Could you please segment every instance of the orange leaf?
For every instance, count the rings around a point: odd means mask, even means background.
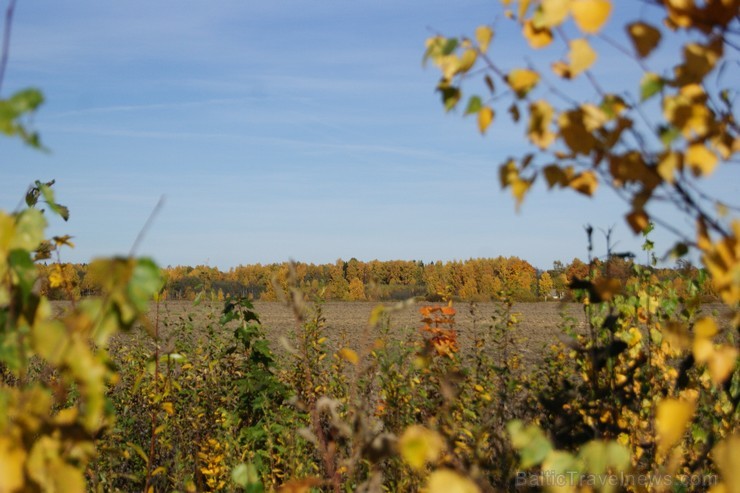
[[[631,228],[636,235],[644,231],[648,227],[649,223],[649,218],[647,214],[642,210],[636,210],[638,211],[633,211],[626,215],[626,219]]]
[[[598,186],[598,180],[595,174],[591,171],[584,171],[572,179],[569,186],[578,192],[588,196],[592,196]]]
[[[546,166],[543,170],[543,173],[550,189],[557,185],[561,187],[567,186],[570,180],[568,176],[565,171],[555,164]]]
[[[339,357],[347,361],[356,366],[359,362],[359,357],[357,353],[353,350],[349,348],[342,348],[338,353]]]
[[[309,477],[309,478],[291,480],[281,486],[278,490],[279,493],[308,493],[312,487],[317,487],[322,485],[323,481],[318,478]]]
[[[536,27],[531,20],[527,20],[523,25],[522,31],[523,35],[533,49],[538,49],[547,46],[552,42],[553,38],[551,30],[547,27]]]
[[[637,52],[641,58],[647,57],[657,46],[661,39],[661,35],[660,31],[651,25],[643,22],[635,22],[628,25],[627,28],[628,33]]]
[[[536,86],[541,76],[536,72],[528,69],[512,69],[506,77],[506,81],[520,99],[522,98]]]

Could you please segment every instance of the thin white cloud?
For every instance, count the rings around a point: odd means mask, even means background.
[[[229,105],[243,103],[249,100],[248,98],[216,98],[198,101],[186,101],[165,103],[117,105],[95,107],[44,114],[44,119],[66,118],[72,116],[107,113],[148,111],[155,110],[165,110],[182,109],[207,106],[222,105]]]

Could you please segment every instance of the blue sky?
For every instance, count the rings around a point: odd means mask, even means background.
[[[73,234],[77,247],[64,253],[63,260],[85,262],[98,255],[126,254],[162,194],[167,202],[136,253],[153,256],[161,265],[207,264],[225,268],[240,264],[284,261],[333,262],[336,258],[446,260],[514,254],[546,269],[555,261],[586,257],[583,224],[606,228],[614,224],[619,250],[640,248],[622,221],[625,206],[606,193],[593,200],[570,193],[545,192],[542,182],[516,215],[510,194],[499,191],[497,166],[509,155],[522,155],[522,128],[512,126],[504,113],[485,138],[478,134],[473,120],[444,112],[434,91],[438,71],[421,65],[425,39],[434,31],[451,35],[470,34],[478,24],[496,22],[498,32],[491,54],[504,67],[524,66],[522,44],[511,34],[510,23],[499,17],[498,1],[376,0],[174,1],[20,0],[16,12],[10,59],[3,94],[28,86],[40,87],[48,100],[34,120],[50,153],[37,153],[7,139],[1,140],[0,208],[15,209],[29,183],[56,178],[58,200],[71,208],[70,222],[52,221],[51,234]],[[628,65],[611,61],[608,53],[595,69],[608,86],[622,87],[630,78]],[[708,191],[729,197],[739,195],[736,171],[727,171],[708,183]],[[658,245],[669,248],[671,236],[657,232]],[[617,13],[614,25],[627,14],[644,13],[631,2],[634,12]]]

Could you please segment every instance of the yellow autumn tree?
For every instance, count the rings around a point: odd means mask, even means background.
[[[546,299],[551,298],[551,293],[554,288],[554,283],[551,276],[548,272],[543,272],[540,277],[538,281],[539,294],[541,298]]]
[[[349,282],[349,301],[363,301],[366,299],[365,288],[363,282],[359,278],[355,277]]]

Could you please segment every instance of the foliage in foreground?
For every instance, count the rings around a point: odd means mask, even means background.
[[[637,105],[620,95],[602,94],[596,104],[567,101],[558,109],[545,100],[528,101],[527,138],[554,162],[538,169],[534,154],[502,165],[502,182],[520,202],[539,173],[549,184],[592,195],[598,183],[608,183],[629,199],[628,222],[637,233],[649,229],[648,202],[662,196],[697,221],[696,239],[684,238],[683,245],[699,248],[715,289],[733,317],[724,331],[713,315],[701,312],[694,287],[681,294],[655,278],[650,267],[635,266],[634,276],[623,286],[591,262],[587,277],[570,282],[585,310],[585,328],[563,319],[563,335],[539,365],[523,366],[517,346],[518,317],[505,294],[499,312],[469,350],[460,348],[451,304],[421,308],[421,330],[405,333],[389,323],[390,308],[375,309],[356,348],[327,338],[320,306],[308,307],[298,289],[287,289],[286,304],[296,316],[295,334],[284,344],[288,357],[276,359],[250,303],[231,299],[206,327],[196,327],[185,317],[160,334],[159,303],[152,317],[143,317],[162,288],[161,274],[151,261],[123,258],[96,261],[92,268],[105,283],[102,298],[73,302],[61,316],[54,316],[47,298],[38,293],[35,261],[70,243],[68,236],[45,240],[46,215],[36,208],[40,201],[65,219],[69,213],[55,201],[50,184],[38,183],[28,192],[25,209],[0,215],[0,491],[175,491],[270,490],[475,492],[522,488],[561,491],[740,491],[740,377],[737,336],[740,295],[738,221],[712,216],[691,191],[698,180],[737,152],[737,130],[728,91],[707,91],[704,80],[724,58],[737,22],[737,0],[667,1],[658,4],[669,28],[691,32],[671,75],[646,73],[639,91],[645,100],[660,94],[663,119],[650,142],[641,139],[632,114]],[[585,74],[597,58],[590,42],[606,21],[612,5],[608,0],[521,0],[515,15],[530,46],[545,47],[556,37],[565,39],[569,56],[552,67],[566,81]],[[461,99],[460,83],[479,59],[511,89],[513,118],[543,77],[535,68],[501,69],[486,59],[492,29],[481,27],[474,41],[434,37],[427,53],[444,73],[439,87],[448,110]],[[37,91],[25,91],[0,102],[0,130],[38,148],[41,144],[23,119],[42,102]],[[637,60],[646,59],[664,34],[655,26],[641,20],[627,26]],[[484,131],[493,120],[493,109],[472,97],[467,104]],[[110,337],[139,323],[151,337],[150,345]],[[61,267],[49,282],[72,291]],[[572,16],[579,38],[568,40],[563,24]],[[233,331],[233,338],[219,338],[225,327]]]

